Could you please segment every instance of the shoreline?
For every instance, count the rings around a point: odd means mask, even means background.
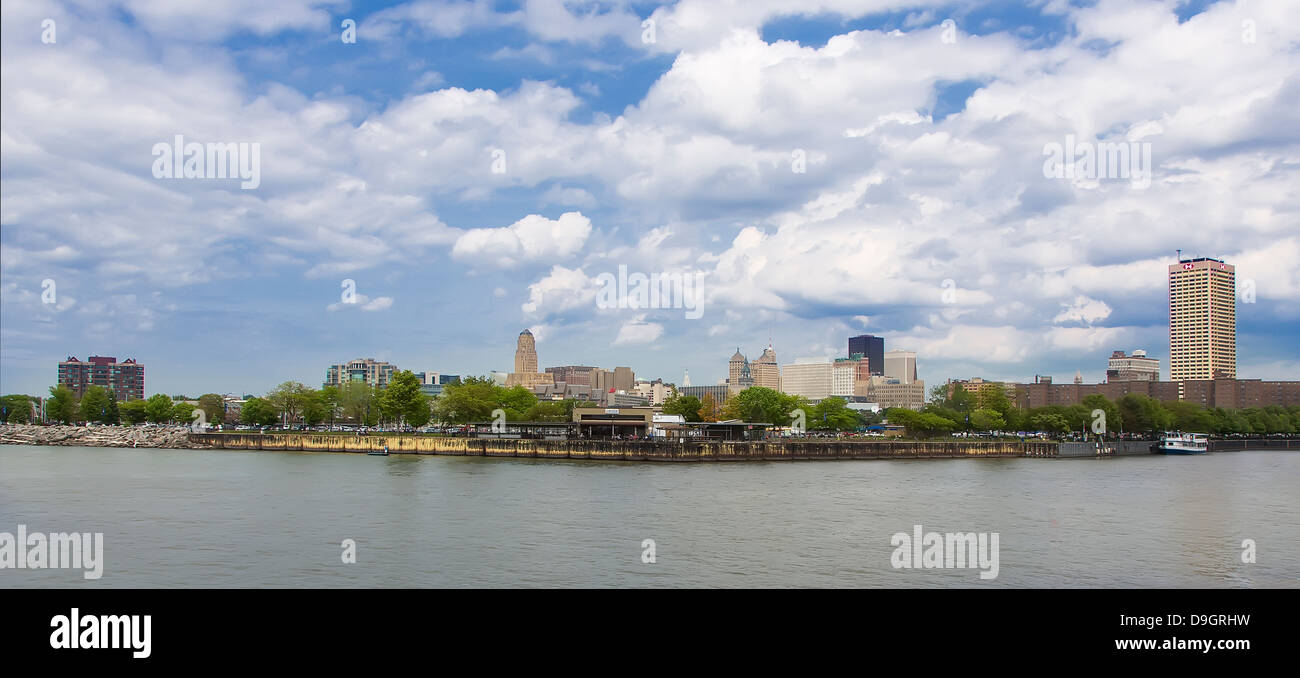
[[[1073,459],[1147,455],[1152,441],[1113,441],[1098,442],[932,440],[928,441],[809,439],[783,439],[763,441],[658,441],[501,439],[391,435],[342,436],[305,433],[192,433],[188,427],[52,426],[0,424],[0,445],[66,446],[177,449],[212,449],[325,452],[361,454],[408,454],[623,461],[749,461],[960,458],[1034,458]],[[1210,452],[1252,449],[1300,449],[1300,439],[1229,439],[1211,441]]]

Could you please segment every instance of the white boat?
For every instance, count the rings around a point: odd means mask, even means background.
[[[1152,453],[1185,455],[1194,454],[1202,454],[1208,452],[1208,434],[1198,433],[1166,432],[1159,442],[1152,446]]]

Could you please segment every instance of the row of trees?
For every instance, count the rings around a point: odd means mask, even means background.
[[[904,426],[910,435],[925,437],[963,431],[1036,431],[1059,434],[1075,431],[1096,433],[1096,423],[1101,422],[1104,435],[1111,437],[1125,433],[1150,435],[1169,430],[1177,430],[1215,434],[1285,434],[1300,431],[1300,407],[1273,406],[1240,410],[1210,409],[1188,402],[1162,402],[1141,394],[1127,394],[1115,402],[1100,394],[1087,395],[1078,405],[1018,409],[1000,388],[988,388],[972,393],[957,384],[949,395],[946,386],[938,386],[931,390],[931,401],[919,412],[894,407],[886,413],[890,423]]]
[[[194,420],[195,405],[185,402],[174,402],[172,398],[162,394],[156,394],[148,399],[119,402],[111,389],[96,385],[89,386],[80,397],[64,385],[49,388],[50,397],[46,402],[46,416],[49,421],[67,424],[87,422],[102,424],[135,424],[143,422],[189,424]],[[30,421],[31,399],[26,396],[4,396],[5,408],[9,413],[6,422],[15,423]],[[218,394],[207,394],[199,400],[205,410],[213,408],[219,421],[222,399]],[[20,401],[27,404],[25,408],[14,407]]]
[[[387,387],[380,389],[361,382],[347,382],[338,387],[310,388],[299,382],[287,381],[274,388],[263,397],[247,397],[240,411],[240,423],[257,426],[303,424],[308,426],[343,423],[370,426],[386,425],[420,427],[429,423],[432,414],[431,398],[420,390],[420,381],[410,370],[394,372]]]
[[[571,420],[574,407],[596,407],[595,403],[573,399],[558,401],[541,401],[530,391],[522,386],[506,387],[495,384],[487,377],[469,377],[456,384],[447,385],[434,405],[434,416],[437,421],[450,424],[461,424],[492,421],[494,410],[503,410],[507,421],[517,421],[558,422]]]
[[[777,426],[791,426],[801,421],[807,430],[840,431],[853,430],[880,422],[881,416],[866,412],[860,413],[847,407],[847,400],[837,397],[826,398],[814,406],[804,397],[791,395],[763,387],[750,387],[739,392],[720,407],[708,393],[702,398],[674,395],[663,403],[663,413],[682,415],[687,422],[711,422],[729,419],[770,423]]]

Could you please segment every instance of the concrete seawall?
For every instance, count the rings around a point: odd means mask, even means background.
[[[293,434],[241,434],[208,433],[190,435],[192,442],[216,449],[271,450],[366,453],[387,448],[391,454],[417,454],[623,461],[748,461],[867,459],[1025,457],[1057,457],[1057,444],[1048,442],[954,441],[924,442],[890,441],[834,441],[709,442],[687,443],[615,441],[491,439],[397,436],[352,436]]]

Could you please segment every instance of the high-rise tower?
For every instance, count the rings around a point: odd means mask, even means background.
[[[1170,375],[1172,381],[1236,378],[1235,268],[1218,259],[1202,258],[1184,260],[1180,258],[1179,263],[1168,266],[1169,286]]]

